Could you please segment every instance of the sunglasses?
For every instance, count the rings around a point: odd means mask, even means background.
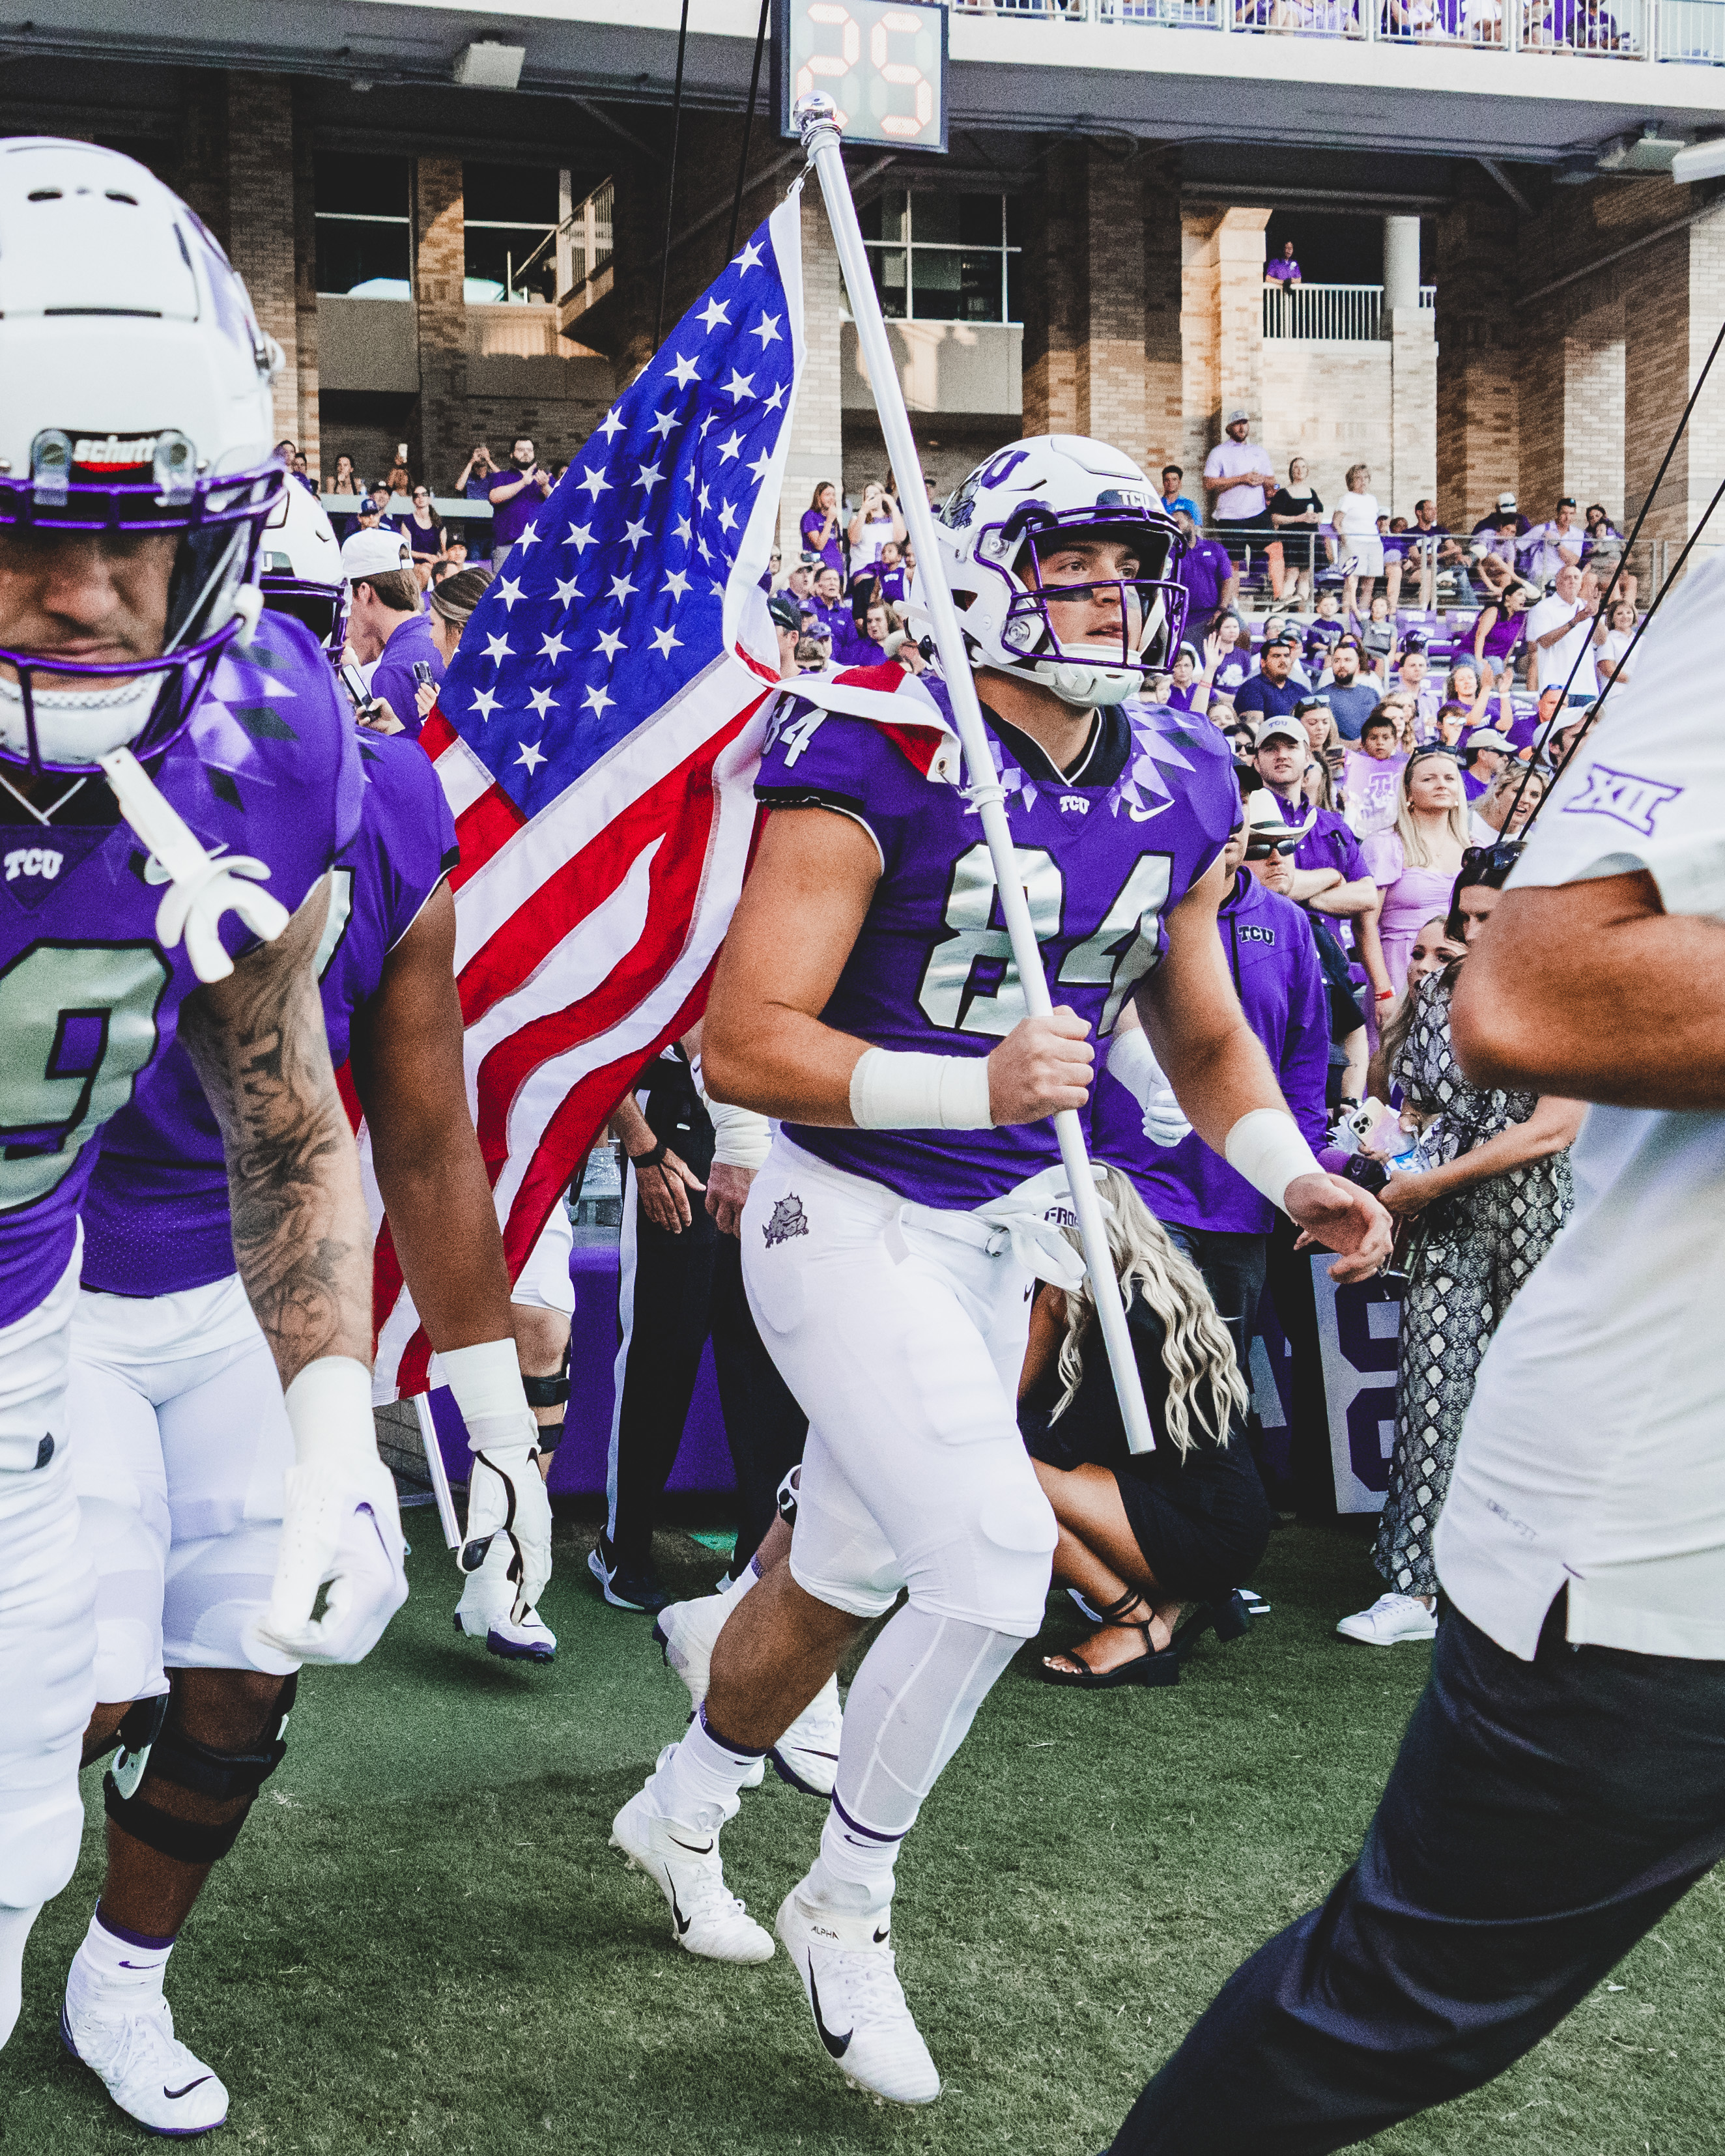
[[[1284,853],[1292,853],[1297,842],[1292,833],[1285,838],[1272,835],[1249,839],[1244,857],[1249,860],[1266,860]]]
[[[1500,841],[1490,846],[1475,845],[1464,849],[1461,858],[1463,871],[1482,863],[1493,873],[1507,873],[1513,868],[1521,856],[1525,841]]]

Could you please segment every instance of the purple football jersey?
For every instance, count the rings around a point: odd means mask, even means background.
[[[835,715],[801,699],[784,705],[757,778],[757,797],[772,808],[821,805],[853,817],[875,838],[883,866],[867,915],[822,1019],[831,1026],[889,1049],[985,1056],[1026,1013],[978,816],[952,779],[923,775],[928,759],[913,760],[919,702],[931,696],[951,724],[944,683],[880,669],[848,679],[881,690],[881,719]],[[1101,711],[1084,759],[1067,775],[1056,771],[1032,739],[984,711],[1052,998],[1106,1034],[1133,983],[1158,963],[1166,942],[1163,916],[1219,855],[1237,815],[1237,789],[1227,746],[1214,726],[1164,709],[1115,706]],[[1051,1119],[1036,1124],[971,1132],[852,1130],[786,1124],[787,1134],[809,1152],[922,1203],[968,1209],[1006,1194],[1059,1159]]]
[[[221,1135],[188,1055],[177,1043],[147,1082],[107,1126],[85,1203],[81,1282],[87,1288],[141,1297],[204,1286],[235,1270]],[[408,737],[360,734],[357,750],[365,780],[358,829],[336,859],[328,920],[316,961],[331,1060],[339,1068],[348,1058],[352,1014],[378,988],[386,958],[458,857],[453,820],[443,788],[427,756]]]
[[[1303,1137],[1316,1148],[1324,1144],[1330,1029],[1323,977],[1310,925],[1297,904],[1266,888],[1242,868],[1218,911],[1218,930],[1247,1023],[1271,1058],[1284,1096]],[[1128,1173],[1151,1211],[1164,1223],[1240,1234],[1266,1234],[1276,1219],[1274,1208],[1194,1131],[1173,1147],[1158,1147],[1143,1133],[1142,1109],[1134,1096],[1103,1067],[1096,1083],[1087,1116],[1092,1156]]]
[[[93,1141],[172,1050],[182,1000],[200,986],[183,943],[167,951],[156,942],[155,924],[167,880],[98,781],[88,781],[60,822],[0,827],[6,899],[0,908],[0,1325],[13,1322],[38,1306],[70,1261],[80,1210],[98,1151]],[[256,856],[270,867],[267,891],[293,911],[329,868],[357,821],[361,783],[352,716],[344,712],[326,657],[301,624],[267,613],[254,644],[223,656],[187,728],[152,769],[157,786],[210,853]],[[231,911],[220,922],[223,944],[237,957],[256,940]]]

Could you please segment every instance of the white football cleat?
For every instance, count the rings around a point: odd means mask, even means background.
[[[1341,1636],[1367,1645],[1388,1645],[1410,1640],[1430,1640],[1435,1637],[1437,1625],[1435,1610],[1417,1598],[1394,1592],[1381,1595],[1368,1609],[1342,1619],[1335,1628]]]
[[[716,1593],[669,1605],[657,1614],[652,1635],[661,1647],[665,1665],[674,1670],[689,1689],[691,1707],[698,1710],[709,1687],[711,1654],[732,1609],[732,1597]]]
[[[779,1777],[798,1790],[822,1798],[830,1798],[834,1788],[843,1717],[836,1678],[830,1677],[821,1691],[769,1750],[768,1754]]]
[[[718,1845],[718,1829],[736,1806],[693,1824],[671,1819],[658,1809],[652,1778],[622,1809],[614,1821],[609,1845],[620,1850],[660,1888],[673,1914],[673,1936],[682,1948],[702,1958],[752,1964],[773,1958],[772,1935],[747,1913],[744,1903],[726,1889]],[[667,1748],[658,1763],[662,1766],[675,1748]]]
[[[128,1997],[121,2012],[105,2014],[73,2005],[69,1987],[60,2019],[60,2034],[65,2049],[100,2077],[115,2104],[150,2132],[171,2138],[188,2138],[213,2130],[226,2122],[228,2092],[216,2074],[174,2036],[172,2012],[162,1994],[154,1991],[141,2000]]]
[[[535,1609],[529,1608],[519,1620],[514,1615],[515,1589],[506,1575],[511,1551],[506,1535],[495,1536],[479,1569],[467,1574],[454,1620],[455,1629],[465,1636],[484,1640],[489,1652],[506,1659],[550,1661],[556,1656],[556,1637]]]
[[[788,1895],[778,1911],[776,1928],[803,1981],[819,2035],[828,2055],[851,2083],[885,2100],[906,2104],[930,2103],[940,2094],[941,2078],[911,2014],[896,1974],[887,1921],[839,1916],[804,1900],[801,1886]]]

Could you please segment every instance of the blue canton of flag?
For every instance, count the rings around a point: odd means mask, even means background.
[[[787,295],[786,275],[763,223],[610,411],[523,532],[471,619],[439,693],[438,708],[524,814],[532,816],[682,690],[721,652],[744,643],[776,678],[776,645],[763,608],[747,603],[768,562],[800,337],[800,291]]]

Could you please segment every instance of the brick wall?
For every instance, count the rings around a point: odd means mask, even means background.
[[[1146,152],[1141,162],[1144,255],[1144,349],[1147,469],[1156,478],[1163,462],[1183,460],[1182,273],[1181,160],[1178,146]]]
[[[1455,167],[1456,198],[1435,220],[1437,380],[1437,492],[1440,521],[1466,530],[1486,513],[1499,491],[1519,489],[1519,423],[1517,378],[1521,361],[1516,297],[1527,286],[1514,206],[1486,173],[1471,166]]]
[[[416,161],[414,183],[414,292],[418,310],[421,388],[416,415],[408,427],[412,469],[417,473],[459,470],[471,444],[472,422],[468,411],[466,324],[464,299],[465,244],[462,165],[457,159],[422,157]],[[509,444],[493,441],[491,447],[500,464],[507,460]],[[525,423],[506,423],[511,434],[525,430]]]
[[[1044,184],[1031,198],[1024,273],[1025,313],[1023,375],[1023,422],[1025,436],[1078,430],[1076,341],[1084,285],[1080,254],[1085,235],[1082,203],[1085,167],[1082,146],[1063,143],[1045,157]]]
[[[818,188],[811,183],[804,191],[801,210],[804,293],[805,373],[798,390],[780,507],[781,555],[788,561],[800,550],[798,523],[819,484],[829,480],[843,489],[844,443],[842,432],[840,333],[841,279],[836,251]]]
[[[1092,143],[1084,149],[1078,213],[1081,228],[1082,311],[1073,341],[1077,431],[1107,442],[1142,464],[1147,457],[1145,352],[1146,263],[1135,220],[1123,215],[1123,207],[1134,204],[1139,185],[1112,152]]]
[[[294,197],[295,138],[292,84],[289,77],[235,72],[227,75],[226,156],[229,256],[248,289],[259,326],[280,345],[286,362],[273,383],[275,435],[297,441],[300,415]]]

